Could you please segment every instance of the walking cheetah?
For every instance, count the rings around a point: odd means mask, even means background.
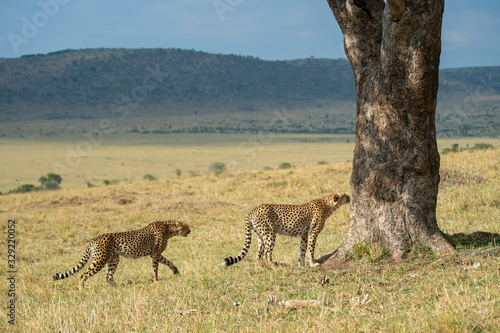
[[[108,267],[107,278],[107,282],[116,287],[113,277],[119,263],[119,255],[126,257],[135,259],[144,256],[151,256],[153,263],[153,277],[154,281],[158,281],[158,265],[160,262],[168,266],[174,274],[179,274],[177,267],[171,262],[161,255],[166,248],[168,239],[174,236],[182,236],[186,237],[190,233],[190,229],[188,225],[182,222],[176,221],[156,221],[141,229],[132,231],[116,233],[110,233],[99,236],[89,241],[85,250],[83,256],[78,265],[65,273],[58,273],[53,276],[53,280],[57,280],[64,279],[80,271],[85,265],[92,255],[92,262],[87,270],[80,276],[79,281],[81,287],[83,287],[86,280],[101,270],[107,263]]]
[[[343,205],[350,202],[350,196],[341,192],[339,193],[334,193],[329,196],[300,205],[270,204],[264,204],[255,208],[248,214],[245,224],[245,241],[243,250],[239,256],[225,258],[221,265],[224,266],[229,266],[242,260],[247,254],[249,250],[251,242],[251,231],[253,230],[258,238],[258,251],[257,258],[262,265],[267,264],[269,268],[280,264],[272,261],[272,252],[275,245],[276,235],[281,234],[291,236],[301,236],[299,259],[298,261],[299,267],[305,266],[305,259],[306,247],[309,251],[309,266],[314,267],[320,265],[314,260],[315,243],[318,235],[323,229],[327,218],[336,210]]]

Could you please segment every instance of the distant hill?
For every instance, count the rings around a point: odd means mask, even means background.
[[[267,61],[252,57],[214,54],[188,50],[172,49],[90,49],[86,50],[68,50],[42,55],[35,55],[12,59],[0,59],[0,120],[5,121],[32,119],[92,119],[108,117],[117,111],[117,106],[134,105],[136,117],[148,118],[195,115],[207,115],[244,112],[267,112],[273,108],[293,110],[316,109],[323,118],[326,111],[332,109],[346,111],[345,106],[349,106],[349,117],[354,117],[355,92],[351,68],[346,60],[318,59],[313,58],[287,61]],[[500,67],[441,69],[438,112],[438,131],[451,135],[498,135],[498,109],[500,90]],[[353,121],[347,122],[348,131],[352,131]]]
[[[201,113],[231,110],[263,110],[275,107],[305,107],[321,101],[354,100],[355,93],[351,70],[348,63],[344,60],[309,59],[292,61],[266,61],[251,57],[211,54],[193,51],[173,49],[91,49],[93,50],[63,51],[46,55],[27,56],[15,59],[0,59],[0,112],[26,110],[25,116],[43,115],[49,110],[65,110],[72,109],[76,112],[83,112],[81,116],[97,116],[96,112],[103,110],[120,100],[120,96],[124,94],[140,102],[142,110],[151,115],[181,114],[186,110],[195,108]]]

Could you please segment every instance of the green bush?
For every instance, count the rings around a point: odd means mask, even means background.
[[[489,149],[491,148],[492,149],[494,148],[493,145],[486,143],[476,143],[474,147],[474,148],[478,150]]]
[[[9,191],[8,194],[15,193],[23,193],[39,191],[42,188],[38,187],[33,186],[35,185],[29,184],[23,184],[16,189],[12,190]]]
[[[292,165],[288,162],[281,162],[283,163],[279,164],[279,169],[288,169],[292,168]]]
[[[451,148],[444,148],[442,152],[442,154],[446,154],[452,152],[456,152],[472,150],[477,150],[492,149],[496,148],[494,146],[488,143],[476,143],[471,149],[468,144],[465,148],[459,148],[459,144],[456,143],[451,146]]]
[[[150,174],[145,174],[147,175],[144,175],[143,179],[145,180],[152,181],[156,180],[156,176],[155,178],[154,176]]]
[[[60,175],[53,173],[47,173],[46,176],[41,176],[39,179],[41,186],[35,186],[31,184],[24,184],[20,186],[15,189],[9,191],[8,194],[15,193],[22,193],[33,192],[43,190],[52,190],[60,188],[59,184],[63,181]]]
[[[209,170],[215,174],[215,175],[219,175],[221,173],[226,170],[226,167],[224,163],[220,162],[214,162],[209,166]]]
[[[41,184],[41,188],[43,189],[50,190],[54,190],[60,188],[60,186],[59,186],[62,181],[62,179],[60,175],[53,173],[47,173],[47,175],[46,176],[42,176],[38,179]]]

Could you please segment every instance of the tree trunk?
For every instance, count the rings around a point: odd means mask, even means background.
[[[354,244],[362,242],[380,242],[389,249],[394,259],[400,259],[412,243],[425,244],[435,252],[455,252],[454,247],[446,241],[437,224],[436,215],[440,159],[436,144],[435,115],[438,85],[438,75],[441,44],[441,28],[444,0],[388,0],[388,6],[381,0],[327,0],[343,33],[345,52],[353,70],[357,94],[356,137],[353,161],[353,170],[350,181],[351,193],[350,224],[346,239],[336,251],[319,259],[326,264],[332,264],[339,260],[343,260]]]

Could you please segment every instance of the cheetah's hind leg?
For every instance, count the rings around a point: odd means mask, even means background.
[[[267,268],[266,265],[266,263],[264,259],[264,241],[260,235],[257,235],[258,243],[258,250],[256,258],[258,262],[263,268]]]
[[[109,255],[105,255],[105,254],[101,252],[102,253],[94,253],[93,258],[93,260],[89,267],[79,278],[79,283],[81,288],[83,289],[86,280],[100,271],[106,264],[109,258]],[[102,256],[99,255],[102,254]]]
[[[119,263],[119,256],[116,252],[110,259],[107,264],[108,266],[108,271],[106,281],[111,285],[114,287],[118,286],[117,285],[113,278],[113,276],[116,271],[117,267]]]
[[[267,266],[268,269],[272,269],[278,267],[283,266],[287,267],[288,265],[281,263],[273,261],[272,256],[272,251],[273,251],[276,239],[276,233],[270,233],[267,238],[265,237],[263,238],[264,256],[264,261]]]

